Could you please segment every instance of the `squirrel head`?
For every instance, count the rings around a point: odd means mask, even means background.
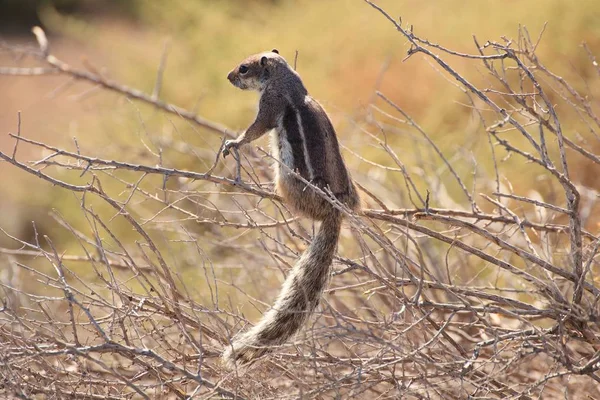
[[[288,69],[289,67],[286,61],[279,53],[276,48],[271,51],[261,53],[250,56],[243,61],[228,74],[227,79],[235,86],[244,90],[253,90],[262,91],[270,78],[283,68]]]

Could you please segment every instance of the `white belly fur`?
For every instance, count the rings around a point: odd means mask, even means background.
[[[277,128],[272,131],[271,140],[271,146],[272,152],[276,160],[281,164],[275,171],[278,177],[283,177],[290,174],[290,171],[293,171],[294,167],[294,161],[292,148],[287,138],[286,132],[280,123]]]

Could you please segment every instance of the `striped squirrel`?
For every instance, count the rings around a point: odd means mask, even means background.
[[[222,357],[229,366],[234,366],[236,362],[246,364],[263,355],[273,351],[275,346],[283,344],[298,331],[316,308],[329,278],[331,265],[336,249],[342,221],[342,214],[330,202],[300,179],[298,175],[317,187],[330,192],[341,202],[351,209],[359,208],[359,197],[342,158],[333,125],[320,104],[309,95],[300,77],[276,50],[250,56],[228,74],[227,78],[235,86],[244,90],[255,90],[261,93],[258,113],[255,120],[244,133],[234,140],[225,141],[222,155],[227,156],[231,150],[257,139],[272,130],[271,150],[276,160],[275,171],[276,189],[294,212],[321,222],[320,228],[310,245],[299,259],[286,279],[273,307],[265,313],[261,321],[249,330],[234,337],[232,344],[227,346]]]

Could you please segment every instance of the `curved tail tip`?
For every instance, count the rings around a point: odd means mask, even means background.
[[[252,357],[252,353],[248,347],[249,346],[241,346],[235,342],[230,345],[226,346],[221,357],[226,367],[230,369],[234,369],[245,366],[250,365],[254,361],[254,357]]]
[[[232,347],[232,345],[227,345],[221,356],[222,361],[226,368],[230,369],[235,369],[236,365],[235,359]]]
[[[223,362],[228,369],[235,369],[241,367],[246,367],[252,364],[260,357],[268,353],[270,349],[262,347],[257,347],[237,342],[233,342],[231,345],[227,345],[223,352],[222,357]]]

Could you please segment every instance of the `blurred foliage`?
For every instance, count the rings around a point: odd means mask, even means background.
[[[166,47],[168,53],[160,99],[197,111],[200,115],[238,130],[248,125],[256,111],[256,94],[239,92],[226,81],[227,72],[247,55],[276,47],[291,63],[298,51],[297,68],[313,96],[323,103],[333,119],[343,145],[371,161],[390,163],[379,149],[368,143],[361,129],[374,91],[377,87],[413,117],[448,155],[477,160],[481,173],[493,174],[487,139],[474,142],[464,131],[478,129],[461,91],[447,81],[447,77],[417,55],[404,62],[408,44],[387,21],[361,0],[298,1],[153,1],[135,0],[116,2],[72,1],[0,1],[0,16],[35,13],[44,27],[58,38],[57,55],[78,68],[92,68],[111,78],[149,93],[153,91],[159,62]],[[442,0],[433,2],[388,0],[377,2],[392,15],[401,16],[404,23],[413,25],[420,35],[453,50],[476,54],[472,34],[481,42],[515,37],[519,26],[526,26],[534,38],[544,32],[537,53],[549,68],[581,90],[594,70],[580,44],[585,41],[596,54],[600,54],[600,2],[596,0],[546,0],[532,1]],[[90,90],[89,85],[75,84],[55,98],[43,100],[42,106],[54,111],[59,103],[67,104],[65,112],[55,112],[41,120],[24,112],[29,130],[41,130],[51,144],[67,143],[73,150],[72,137],[76,137],[84,154],[133,162],[156,164],[159,158],[168,166],[204,171],[211,165],[222,138],[181,120],[113,94]],[[33,201],[22,183],[21,196],[68,217],[75,227],[83,229],[88,225],[70,213],[79,207],[79,199],[39,181],[34,184],[44,192]],[[344,155],[356,177],[368,177],[374,193],[384,186],[402,186],[399,176],[391,177],[348,152]],[[521,171],[510,179],[515,189],[531,187],[545,193],[553,191],[548,182],[536,182],[535,169],[523,169],[523,160],[508,159],[505,164]],[[487,76],[463,59],[456,59],[452,67],[477,84],[485,84]],[[419,155],[402,151],[404,141],[412,140],[409,134],[397,134],[387,137],[409,169]],[[154,179],[144,182],[149,187],[160,188],[162,183]],[[458,171],[466,177],[472,165],[463,164]],[[596,175],[597,171],[580,171],[583,180]],[[109,4],[108,13],[92,12]],[[189,227],[193,232],[202,229],[190,221]],[[82,184],[87,178],[74,177],[73,181]],[[32,92],[32,96],[43,96],[47,93]],[[108,211],[97,203],[98,212]],[[265,147],[266,138],[257,144]],[[586,88],[596,93],[600,88]],[[459,196],[459,190],[448,195]],[[573,114],[562,118],[578,118]],[[15,182],[22,177],[15,173]]]
[[[92,18],[100,12],[104,13],[117,12],[123,15],[135,16],[138,5],[132,0],[104,1],[106,0],[0,0],[0,33],[11,34],[20,34],[28,32],[33,25],[43,25],[40,19],[39,13],[44,10],[49,8],[65,14],[77,13]]]
[[[276,48],[291,61],[298,50],[298,69],[312,94],[324,104],[332,116],[344,143],[366,157],[378,161],[375,153],[361,144],[361,134],[354,124],[363,117],[386,58],[391,60],[379,87],[384,93],[408,112],[446,150],[455,151],[459,148],[476,153],[488,147],[486,141],[471,143],[461,134],[469,123],[471,109],[462,105],[462,92],[446,81],[445,77],[417,56],[403,62],[407,45],[391,26],[362,1],[339,0],[323,2],[301,1],[252,1],[241,4],[236,1],[190,1],[148,2],[139,0],[132,3],[141,24],[110,20],[65,17],[56,12],[44,13],[45,23],[54,30],[84,41],[92,48],[104,54],[103,63],[117,79],[148,92],[152,90],[165,40],[170,44],[161,97],[165,100],[189,108],[197,107],[200,115],[241,130],[251,121],[255,111],[257,95],[237,92],[225,79],[227,72],[247,55],[267,49]],[[595,72],[580,44],[586,41],[592,50],[600,47],[600,2],[585,0],[572,4],[559,0],[523,2],[442,1],[430,3],[406,0],[378,2],[392,15],[399,15],[421,35],[452,49],[472,53],[476,52],[472,37],[474,33],[482,45],[488,40],[515,37],[519,26],[525,26],[535,38],[544,30],[538,53],[550,69],[581,90],[587,85],[585,77]],[[129,137],[137,141],[126,145],[138,148],[137,139],[144,128],[149,136],[157,138],[174,135],[193,145],[216,148],[221,139],[198,131],[187,123],[173,120],[149,108],[132,104],[115,110],[111,99],[105,108],[101,106],[81,134],[102,140]],[[487,78],[462,59],[456,59],[455,68],[477,84],[484,84]],[[176,157],[178,167],[201,168],[196,157],[186,158]],[[403,162],[411,166],[411,154],[403,154]],[[102,135],[91,135],[95,127],[101,128]],[[533,178],[525,174],[521,178],[524,184]],[[392,138],[393,144],[406,138]]]

